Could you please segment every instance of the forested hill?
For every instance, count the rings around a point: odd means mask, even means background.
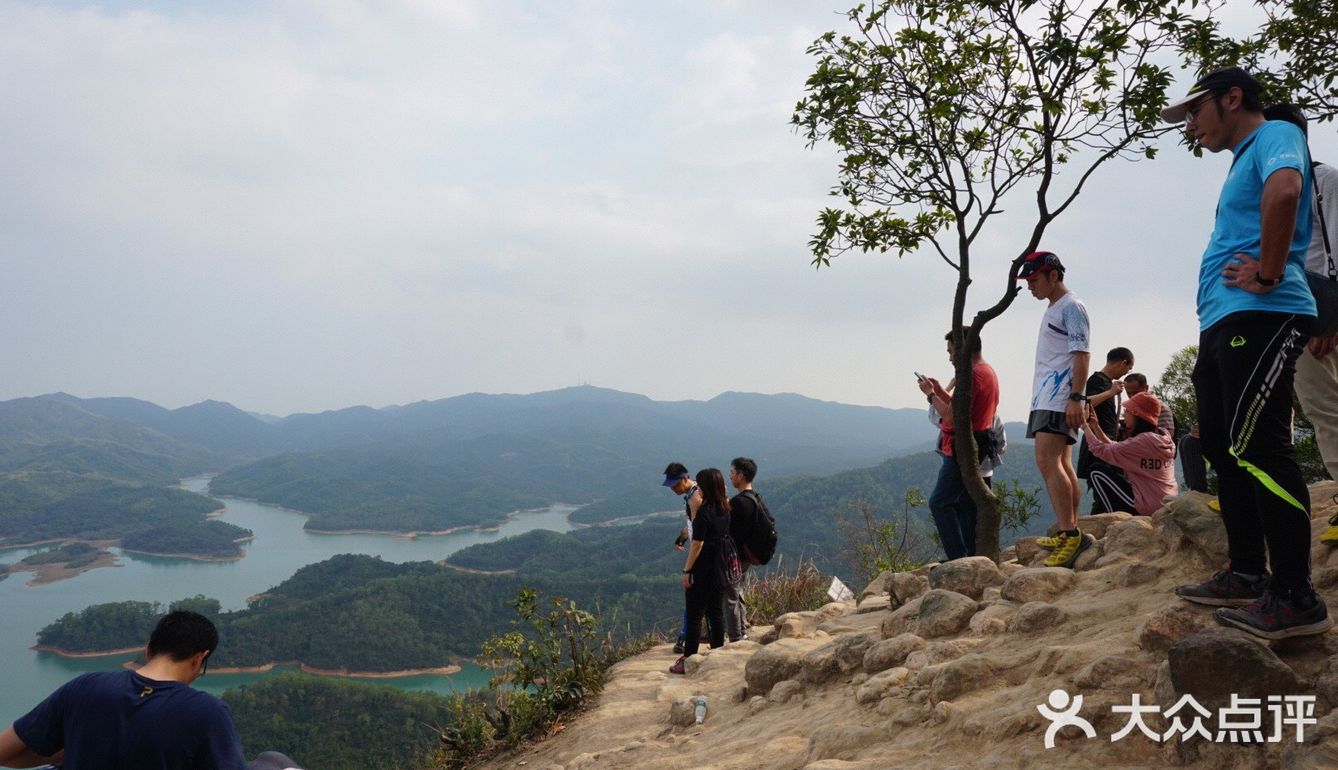
[[[214,493],[255,498],[313,514],[307,527],[318,530],[439,531],[455,527],[497,524],[509,511],[561,502],[581,503],[609,497],[611,491],[634,485],[654,492],[666,463],[676,459],[694,467],[725,466],[734,455],[750,455],[773,473],[822,473],[869,465],[906,449],[929,444],[933,435],[919,410],[890,410],[832,404],[790,395],[725,394],[707,402],[655,402],[643,397],[592,388],[576,388],[529,396],[472,396],[391,410],[397,421],[410,412],[425,430],[349,448],[276,456],[221,474],[211,484]],[[360,412],[342,417],[365,427],[373,416]],[[444,415],[456,415],[458,421],[443,423]]]
[[[233,539],[243,534],[203,522],[199,512],[218,507],[204,498],[168,489],[185,475],[226,469],[213,486],[218,493],[251,497],[309,512],[311,528],[324,530],[433,531],[498,523],[508,512],[560,502],[586,502],[606,498],[624,483],[653,489],[668,461],[722,465],[736,454],[751,454],[773,472],[824,473],[868,464],[929,440],[918,411],[848,406],[788,395],[724,394],[708,401],[657,402],[642,396],[587,386],[521,396],[476,394],[382,409],[365,407],[267,420],[214,400],[172,410],[134,398],[79,398],[64,393],[0,402],[0,543],[127,537],[146,549],[212,555],[238,555]]]
[[[299,661],[324,668],[382,671],[435,667],[475,655],[482,640],[507,628],[514,615],[507,603],[521,586],[534,586],[546,595],[565,595],[598,610],[607,625],[623,632],[674,628],[682,605],[677,586],[684,555],[672,547],[681,522],[671,515],[628,525],[589,527],[562,534],[540,530],[459,551],[447,562],[468,572],[429,563],[397,564],[366,556],[345,555],[302,568],[288,580],[257,598],[248,609],[218,616],[224,639],[216,660],[219,665],[250,666],[279,661]],[[940,460],[934,453],[917,453],[867,468],[815,478],[780,479],[760,485],[781,532],[780,567],[803,557],[814,559],[823,570],[851,579],[852,569],[844,557],[840,521],[857,521],[856,503],[866,503],[884,520],[902,509],[906,489],[932,485]],[[39,641],[71,650],[115,649],[136,644],[154,621],[154,608],[127,603],[90,608],[84,615],[72,614],[43,631]],[[1032,463],[1018,461],[1004,467],[1017,469],[1023,485],[1039,486]],[[1041,511],[1032,529],[1043,529],[1052,519]],[[925,532],[927,512],[921,507],[912,512]],[[1029,461],[1026,443],[1020,443],[1018,454]],[[661,494],[672,504],[674,496],[661,488]]]
[[[236,540],[249,534],[245,530],[205,519],[205,514],[222,506],[207,497],[172,488],[183,475],[201,471],[219,461],[210,451],[191,447],[132,420],[95,414],[59,399],[35,398],[0,402],[0,545],[60,540],[118,540],[133,550],[230,558],[240,553]]]

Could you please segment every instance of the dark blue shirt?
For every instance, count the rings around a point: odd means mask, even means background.
[[[45,757],[64,749],[64,770],[190,770],[199,769],[245,770],[247,766],[230,712],[221,699],[178,682],[146,679],[133,671],[86,673],[60,687],[39,705],[14,723],[15,733],[29,749]]]

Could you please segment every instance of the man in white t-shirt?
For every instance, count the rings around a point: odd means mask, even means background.
[[[1079,554],[1092,545],[1094,540],[1080,531],[1077,524],[1078,508],[1081,492],[1072,459],[1072,445],[1077,442],[1078,430],[1086,421],[1086,400],[1085,390],[1090,360],[1090,323],[1085,305],[1063,284],[1065,269],[1057,256],[1051,252],[1039,251],[1028,254],[1018,274],[1034,297],[1049,303],[1042,320],[1038,339],[1031,407],[1026,436],[1034,440],[1036,463],[1045,481],[1057,518],[1058,532],[1051,538],[1042,538],[1041,545],[1053,549],[1044,565],[1055,567],[1072,567]]]

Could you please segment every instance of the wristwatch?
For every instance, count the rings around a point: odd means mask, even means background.
[[[1280,274],[1277,278],[1267,279],[1256,273],[1255,280],[1259,285],[1267,287],[1272,287],[1281,282],[1283,275]]]
[[[1082,393],[1075,392],[1070,394],[1069,399],[1070,401],[1079,402],[1083,402],[1088,401],[1088,397]]]

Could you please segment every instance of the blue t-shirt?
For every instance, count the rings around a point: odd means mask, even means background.
[[[1201,264],[1197,304],[1201,330],[1207,329],[1230,314],[1245,311],[1267,311],[1312,316],[1316,315],[1316,306],[1304,276],[1305,260],[1311,237],[1311,211],[1312,190],[1305,138],[1299,128],[1285,121],[1267,121],[1232,150],[1234,161],[1220,194],[1215,226]],[[1265,182],[1272,173],[1283,168],[1296,169],[1302,176],[1302,192],[1282,283],[1266,294],[1255,294],[1240,288],[1225,286],[1222,271],[1238,252],[1259,258],[1261,238],[1261,202]]]
[[[184,684],[147,679],[131,671],[86,673],[65,684],[13,725],[16,734],[31,751],[47,757],[64,748],[64,770],[192,770],[197,769],[246,770],[247,766],[229,709],[220,699]]]

